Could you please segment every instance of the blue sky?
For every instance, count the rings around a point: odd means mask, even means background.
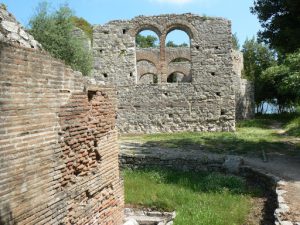
[[[139,15],[154,15],[170,13],[187,13],[189,12],[201,15],[222,17],[232,20],[232,32],[237,34],[241,45],[248,36],[250,38],[256,34],[260,27],[256,16],[251,14],[249,9],[253,4],[253,0],[66,0],[52,0],[51,3],[55,7],[67,2],[71,8],[75,11],[76,15],[84,18],[92,24],[103,24],[111,20],[122,19],[130,19]],[[34,13],[36,7],[41,0],[0,0],[3,3],[7,5],[9,11],[14,14],[19,21],[25,26],[27,26],[29,19]],[[179,39],[184,39],[185,36],[175,35]]]

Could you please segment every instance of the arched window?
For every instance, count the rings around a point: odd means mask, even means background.
[[[165,44],[166,42],[166,47],[184,47],[189,48],[190,46],[190,38],[188,34],[184,31],[179,29],[174,29],[168,33],[166,39]]]
[[[159,48],[160,44],[159,41],[159,37],[154,31],[150,30],[143,30],[137,34],[136,37],[136,47],[139,48]]]
[[[147,73],[142,75],[141,76],[139,80],[139,83],[142,84],[151,84],[158,83],[158,78],[157,74]]]
[[[182,82],[191,82],[192,78],[191,77],[191,57],[190,42],[191,42],[189,34],[179,28],[177,29],[172,28],[168,34],[165,41],[166,45],[165,48],[166,54],[166,58],[168,65],[168,74],[170,74],[167,79],[167,83]]]
[[[172,73],[168,76],[167,81],[169,83],[187,82],[190,82],[188,76],[181,72],[174,72]]]

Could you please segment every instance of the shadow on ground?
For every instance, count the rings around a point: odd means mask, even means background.
[[[144,146],[156,146],[166,148],[171,148],[189,150],[201,150],[208,151],[221,154],[239,154],[243,155],[246,154],[250,155],[259,156],[270,153],[288,155],[300,155],[300,147],[296,144],[291,142],[285,141],[269,141],[265,140],[251,141],[240,138],[232,134],[227,135],[216,136],[199,136],[199,138],[185,138],[187,137],[152,141],[148,141],[144,143]]]

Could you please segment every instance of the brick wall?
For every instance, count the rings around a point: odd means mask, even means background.
[[[122,223],[123,193],[122,183],[119,175],[117,133],[115,126],[115,91],[112,87],[91,85],[79,72],[75,72],[61,62],[41,52],[1,43],[0,48],[0,180],[0,224],[105,224],[118,225]]]

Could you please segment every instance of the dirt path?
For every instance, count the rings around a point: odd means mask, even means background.
[[[252,167],[262,169],[275,175],[285,180],[284,186],[283,190],[287,192],[283,196],[284,200],[290,208],[288,213],[285,215],[287,220],[300,223],[300,157],[295,157],[268,155],[268,162],[263,162],[261,159],[244,157],[245,163]]]

